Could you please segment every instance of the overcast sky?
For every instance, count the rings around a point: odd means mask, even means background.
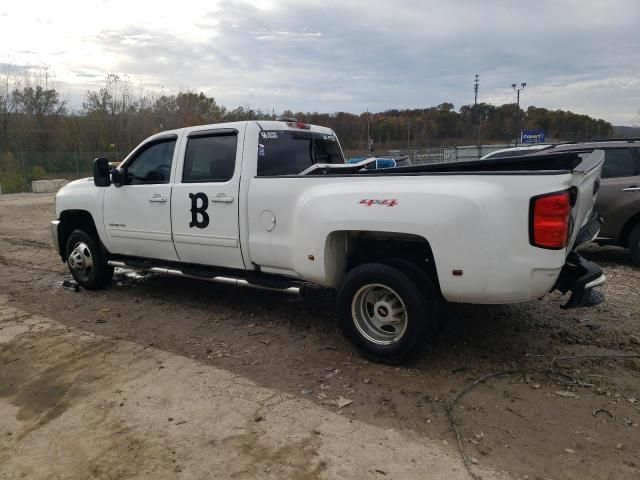
[[[479,101],[498,104],[516,101],[510,84],[527,82],[520,104],[565,109],[602,118],[619,125],[640,124],[640,0],[498,0],[380,1],[286,0],[145,2],[132,0],[24,1],[3,0],[0,4],[0,63],[27,65],[48,64],[55,71],[57,83],[72,104],[79,105],[85,89],[101,86],[107,73],[116,73],[147,89],[172,92],[182,89],[202,90],[229,108],[247,104],[254,108],[297,111],[356,112],[431,106],[450,100],[456,107],[473,102],[473,74],[480,74]]]

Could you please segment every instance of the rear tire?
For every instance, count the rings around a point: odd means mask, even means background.
[[[438,300],[434,302],[434,321],[432,324],[433,330],[429,332],[428,338],[430,340],[441,334],[446,324],[447,318],[447,313],[446,302],[439,291],[436,287],[437,283],[432,280],[428,273],[420,268],[414,263],[406,259],[391,257],[382,262],[398,269],[411,277],[416,284],[423,291],[424,296],[436,296]]]
[[[634,227],[629,236],[628,245],[632,260],[636,265],[640,266],[640,223]]]
[[[79,229],[75,229],[70,235],[67,241],[66,248],[66,252],[67,264],[72,275],[76,282],[87,290],[97,290],[106,287],[111,281],[114,272],[114,268],[108,265],[106,256],[96,240],[88,233]]]
[[[409,361],[421,348],[425,341],[433,337],[439,323],[440,297],[431,280],[427,277],[426,284],[418,286],[409,274],[389,265],[380,263],[367,263],[354,268],[348,273],[338,294],[338,310],[339,326],[344,333],[366,357],[378,362],[393,364],[400,364]]]

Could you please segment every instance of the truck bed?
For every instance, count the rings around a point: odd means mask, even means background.
[[[550,154],[533,158],[526,155],[493,159],[446,163],[441,163],[392,168],[385,170],[389,173],[425,173],[436,172],[440,173],[451,172],[497,172],[530,171],[538,173],[542,171],[553,171],[565,173],[573,170],[583,161],[577,153],[568,153],[566,154]]]
[[[438,174],[458,173],[471,174],[480,174],[488,172],[509,174],[530,172],[538,175],[543,174],[553,174],[568,173],[575,170],[583,161],[579,153],[573,152],[566,153],[550,153],[546,155],[537,155],[533,157],[525,155],[493,159],[445,163],[437,163],[407,166],[373,170],[362,169],[362,164],[340,165],[330,164],[319,164],[302,174],[308,175],[336,175],[349,174],[369,176]],[[585,169],[589,170],[589,163],[586,159]]]

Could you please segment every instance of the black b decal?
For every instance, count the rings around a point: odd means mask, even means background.
[[[200,193],[191,194],[190,192],[189,197],[191,200],[191,210],[192,219],[189,224],[190,228],[196,227],[199,228],[206,228],[209,223],[209,217],[206,211],[208,207],[208,198],[206,194],[200,192]],[[198,207],[198,200],[201,200],[202,203],[200,207]],[[198,215],[201,215],[202,219],[200,220],[198,219]]]

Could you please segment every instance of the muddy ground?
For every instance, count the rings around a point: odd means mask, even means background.
[[[555,374],[545,373],[554,358],[581,355],[636,355],[640,353],[640,269],[633,266],[623,248],[588,246],[583,254],[605,268],[607,302],[593,309],[565,311],[558,308],[563,299],[556,294],[529,304],[506,306],[450,305],[448,322],[441,336],[409,367],[396,368],[371,363],[358,356],[335,328],[332,292],[316,289],[303,299],[155,275],[137,275],[118,270],[113,287],[101,292],[76,291],[60,286],[70,275],[52,250],[48,222],[53,216],[53,197],[49,195],[0,195],[0,403],[0,478],[465,478],[456,439],[446,414],[446,404],[478,377],[497,372],[520,371],[488,379],[461,398],[452,411],[472,470],[486,478],[573,479],[640,478],[640,359],[608,358],[562,360],[555,363]],[[281,403],[261,402],[264,397],[287,398],[288,411],[279,411]],[[232,378],[247,390],[220,387]],[[178,435],[173,420],[188,416]],[[340,409],[335,403],[340,397],[354,402]]]

